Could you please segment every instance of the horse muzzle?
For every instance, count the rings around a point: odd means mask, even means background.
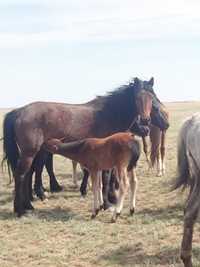
[[[151,118],[149,117],[139,117],[139,124],[142,126],[150,126],[151,122]]]

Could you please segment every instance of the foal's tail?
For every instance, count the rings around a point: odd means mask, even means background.
[[[185,143],[188,125],[188,121],[186,121],[182,127],[179,134],[178,141],[177,161],[177,174],[178,174],[175,182],[173,186],[172,190],[175,190],[183,186],[184,189],[188,184],[189,186],[189,176],[190,178],[189,170],[189,166],[187,154],[186,149],[186,143]]]
[[[128,172],[132,170],[132,169],[136,167],[138,159],[139,159],[141,153],[141,149],[140,142],[138,140],[134,140],[132,144],[131,145],[131,152],[132,150],[131,158],[128,165],[127,170]]]
[[[14,126],[15,128],[15,123],[17,115],[17,110],[14,110],[6,114],[3,123],[3,154],[4,152],[2,163],[2,168],[5,162],[7,163],[10,180],[11,183],[11,173],[13,174],[17,166],[17,164],[19,156],[19,151],[15,138],[15,131]]]

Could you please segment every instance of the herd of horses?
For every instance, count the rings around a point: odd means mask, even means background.
[[[157,165],[157,176],[165,174],[165,152],[166,132],[169,126],[168,112],[157,96],[153,88],[154,78],[146,81],[135,78],[130,82],[102,96],[98,96],[91,101],[84,104],[73,104],[46,102],[35,102],[8,112],[5,116],[3,124],[3,145],[4,157],[2,163],[7,162],[10,177],[13,176],[15,185],[14,193],[14,212],[20,217],[28,210],[33,210],[32,203],[33,199],[32,178],[35,173],[34,191],[39,198],[44,199],[45,195],[42,179],[42,172],[45,165],[50,179],[50,192],[58,192],[62,190],[55,176],[53,169],[53,154],[59,154],[72,160],[73,166],[73,182],[77,186],[76,170],[77,162],[81,165],[83,176],[80,192],[84,197],[87,192],[88,177],[91,177],[93,197],[93,206],[91,218],[95,218],[101,209],[106,209],[115,204],[111,220],[115,223],[122,210],[124,198],[130,184],[130,214],[134,214],[137,185],[136,167],[141,153],[141,143],[149,166]],[[185,121],[180,131],[178,149],[178,177],[173,189],[189,186],[190,190],[185,209],[183,238],[181,249],[181,257],[185,267],[192,267],[192,238],[194,224],[198,215],[200,204],[200,155],[199,151],[200,121],[200,115],[197,114]],[[148,146],[147,136],[150,136],[150,158]]]

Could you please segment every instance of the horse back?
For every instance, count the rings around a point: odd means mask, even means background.
[[[55,138],[59,139],[65,137],[69,141],[80,139],[90,136],[91,125],[93,122],[93,112],[91,108],[85,105],[75,105],[59,103],[47,102],[36,102],[30,104],[23,107],[18,110],[18,114],[15,125],[16,133],[19,141],[23,135],[23,143],[31,140],[26,140],[26,137],[30,139],[34,132],[37,136],[42,136],[43,141],[47,140],[51,138]]]

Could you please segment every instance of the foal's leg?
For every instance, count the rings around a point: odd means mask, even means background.
[[[103,189],[102,180],[102,171],[99,171],[98,174],[98,178],[99,184],[98,188],[99,198],[99,207],[101,211],[104,207],[104,203],[102,189]]]
[[[48,174],[50,178],[50,190],[52,193],[55,192],[59,192],[63,190],[63,188],[58,182],[55,176],[53,168],[53,154],[48,152],[46,152],[45,166]]]
[[[94,219],[99,212],[100,208],[99,203],[99,176],[98,172],[92,172],[91,175],[92,185],[92,189],[94,200],[93,205],[93,209],[91,218]]]
[[[77,170],[76,172],[77,168],[77,164],[79,164],[75,161],[72,161],[73,171],[73,182],[75,187],[78,188],[77,174]]]
[[[134,167],[133,170],[128,173],[130,184],[130,215],[134,215],[133,214],[135,211],[136,193],[137,189],[137,182],[138,184],[136,173],[136,171]]]
[[[123,207],[123,204],[125,196],[128,186],[128,181],[127,172],[125,168],[123,170],[119,170],[118,168],[119,182],[119,194],[118,199],[114,213],[113,212],[112,222],[116,222],[116,221],[120,214]]]

